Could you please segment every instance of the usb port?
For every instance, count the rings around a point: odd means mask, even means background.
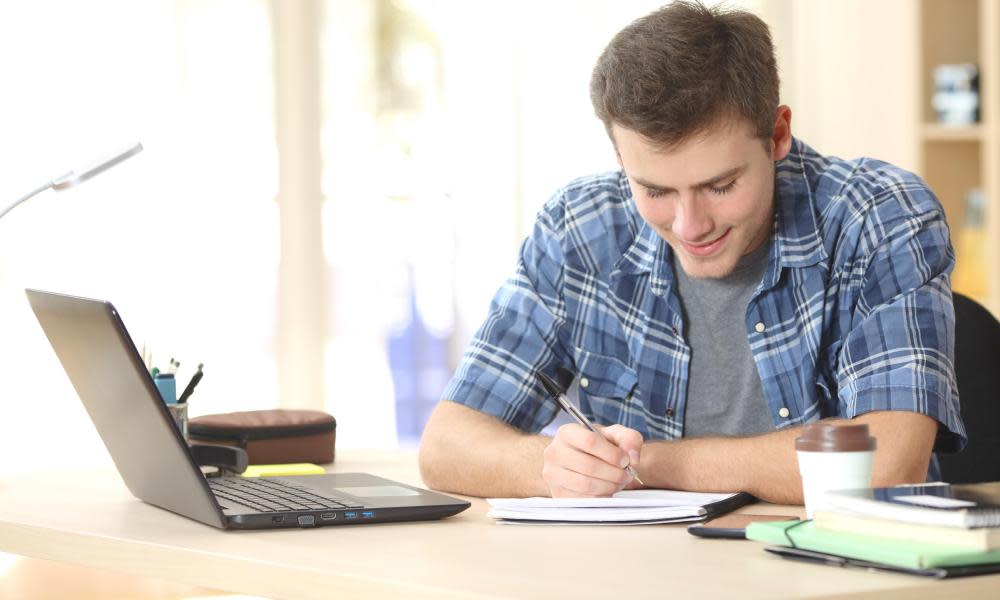
[[[321,520],[327,521],[331,520],[335,520],[337,516],[335,512],[329,512],[327,513],[322,513],[320,516]]]
[[[283,516],[272,516],[272,522],[277,523],[281,523],[283,520]]]
[[[349,511],[344,513],[344,518],[347,519],[357,519],[358,517],[358,513],[353,511]]]
[[[374,518],[375,514],[374,511],[363,511],[362,514],[362,518],[366,518],[366,519],[370,518]]]

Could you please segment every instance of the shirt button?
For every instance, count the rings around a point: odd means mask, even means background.
[[[581,388],[585,388],[589,387],[589,379],[585,377],[581,378],[579,383]]]
[[[790,412],[787,407],[781,407],[778,412],[779,416],[783,418],[787,418],[789,416]]]
[[[675,416],[675,410],[672,408],[667,408],[665,412],[666,416],[671,417]]]
[[[759,322],[754,326],[755,331],[759,333],[763,333],[764,332],[766,328],[764,323],[763,322]]]

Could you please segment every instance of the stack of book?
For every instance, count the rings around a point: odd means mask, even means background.
[[[841,566],[851,566],[905,572],[942,578],[975,574],[1000,573],[1000,482],[962,485],[934,484],[830,492],[824,495],[822,508],[816,511],[812,521],[792,521],[751,524],[747,529],[747,538],[775,545],[767,550],[785,557]]]

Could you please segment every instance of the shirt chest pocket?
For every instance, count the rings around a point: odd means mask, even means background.
[[[626,417],[627,405],[631,402],[638,380],[636,372],[619,359],[586,351],[578,348],[574,348],[574,358],[577,371],[580,406],[584,413],[593,418],[597,424],[604,425],[629,422]]]

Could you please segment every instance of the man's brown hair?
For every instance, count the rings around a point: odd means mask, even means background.
[[[711,128],[726,118],[742,118],[750,123],[757,137],[766,140],[770,138],[779,101],[779,81],[773,47],[768,27],[761,19],[747,12],[716,7],[711,9],[697,2],[679,0],[635,21],[617,34],[603,51],[593,71],[590,85],[592,102],[597,115],[604,123],[613,142],[612,124],[618,124],[666,147],[671,147]]]

